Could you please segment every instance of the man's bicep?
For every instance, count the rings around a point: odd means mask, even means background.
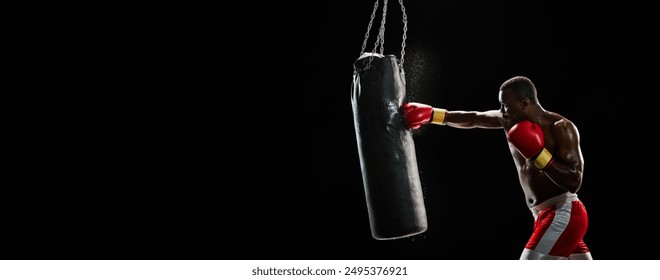
[[[573,166],[578,169],[581,169],[583,160],[582,158],[579,133],[575,125],[568,121],[562,120],[554,124],[554,134],[557,135],[556,140],[558,140],[558,148],[556,156],[564,163]]]

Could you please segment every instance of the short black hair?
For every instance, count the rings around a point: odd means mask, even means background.
[[[532,81],[528,78],[523,76],[517,76],[512,78],[511,78],[506,81],[501,85],[500,89],[501,91],[508,90],[512,91],[518,94],[522,97],[525,97],[534,102],[538,102],[536,88]]]

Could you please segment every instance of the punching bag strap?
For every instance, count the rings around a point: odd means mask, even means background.
[[[383,0],[383,4],[381,22],[378,34],[376,38],[372,52],[374,54],[384,55],[384,43],[385,27],[387,10],[387,6],[388,0]],[[398,0],[401,7],[402,15],[403,29],[403,33],[401,47],[401,56],[399,60],[399,65],[400,69],[403,69],[404,60],[407,35],[407,15],[403,4],[403,0]],[[374,6],[367,29],[361,49],[360,56],[362,56],[365,52],[366,47],[371,30],[376,14],[380,0],[375,0]],[[367,65],[367,69],[370,67],[372,59],[371,57]],[[378,47],[380,47],[379,52],[377,52]]]

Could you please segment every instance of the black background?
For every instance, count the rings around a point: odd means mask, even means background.
[[[90,85],[82,114],[57,111],[72,123],[47,122],[21,151],[29,155],[12,167],[20,180],[7,188],[3,207],[4,259],[517,259],[532,231],[533,219],[526,205],[502,130],[464,130],[428,125],[413,134],[429,225],[426,233],[398,240],[380,241],[371,238],[350,100],[353,63],[359,55],[374,1],[328,1],[319,3],[258,5],[211,14],[202,7],[194,7],[159,31],[166,35],[130,57],[140,66],[124,65],[121,71],[138,73],[131,80],[142,80],[141,86],[120,87],[103,97],[92,94],[106,90],[112,83]],[[499,108],[497,95],[500,84],[512,76],[525,75],[536,83],[542,107],[571,119],[579,128],[585,164],[584,182],[579,194],[591,217],[585,240],[596,259],[648,259],[643,253],[658,251],[657,242],[652,242],[655,198],[653,147],[647,139],[645,117],[652,110],[653,80],[654,50],[650,43],[652,33],[643,7],[606,4],[589,5],[558,1],[434,1],[404,0],[408,18],[405,64],[408,99],[452,110],[486,110]],[[402,29],[400,6],[389,0],[384,53],[400,56]],[[380,19],[377,15],[366,49],[372,48]],[[152,33],[164,21],[148,21]],[[144,42],[143,30],[129,39]],[[143,57],[155,53],[150,64]],[[239,19],[224,18],[230,12]]]
[[[444,1],[437,3],[406,1],[408,27],[405,63],[408,99],[452,110],[486,110],[498,108],[497,91],[503,81],[516,75],[525,75],[535,81],[542,106],[572,120],[579,127],[585,164],[584,182],[579,194],[590,214],[590,226],[585,239],[596,259],[643,259],[645,251],[658,245],[634,242],[649,237],[648,229],[655,190],[648,182],[653,177],[638,148],[646,141],[634,129],[650,105],[640,101],[649,95],[650,76],[637,66],[651,61],[645,23],[639,18],[623,20],[623,16],[639,15],[640,8],[600,5],[578,5],[560,2],[518,1],[497,2],[479,1]],[[328,9],[322,25],[326,29],[322,43],[315,45],[308,59],[313,66],[315,90],[306,92],[312,120],[311,177],[300,189],[309,194],[301,209],[293,206],[290,213],[313,211],[313,220],[306,219],[298,228],[316,242],[301,247],[305,254],[315,259],[337,254],[340,258],[433,259],[517,259],[532,230],[532,216],[526,207],[502,130],[462,130],[436,126],[424,127],[414,135],[418,162],[429,222],[429,230],[420,236],[392,241],[378,241],[371,239],[357,153],[350,101],[351,64],[359,53],[373,3],[356,4],[334,3]],[[390,1],[386,28],[385,53],[399,55],[402,30],[400,8],[396,2]],[[297,244],[297,238],[284,233],[285,247]],[[372,47],[376,32],[371,34],[368,49]]]

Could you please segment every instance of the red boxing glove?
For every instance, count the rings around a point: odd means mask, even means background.
[[[428,105],[420,103],[411,102],[403,104],[404,112],[408,125],[409,129],[418,129],[421,125],[430,123],[437,124],[443,124],[446,114],[446,110],[442,109],[434,108]]]
[[[508,141],[513,144],[520,154],[524,156],[525,158],[534,160],[535,166],[540,169],[543,169],[550,165],[554,160],[551,153],[544,148],[544,136],[541,127],[536,124],[526,120],[517,123],[508,131],[507,136]]]
[[[403,104],[404,111],[407,122],[410,129],[418,129],[421,125],[429,123],[431,119],[433,112],[433,108],[429,105],[418,103],[409,103]]]

